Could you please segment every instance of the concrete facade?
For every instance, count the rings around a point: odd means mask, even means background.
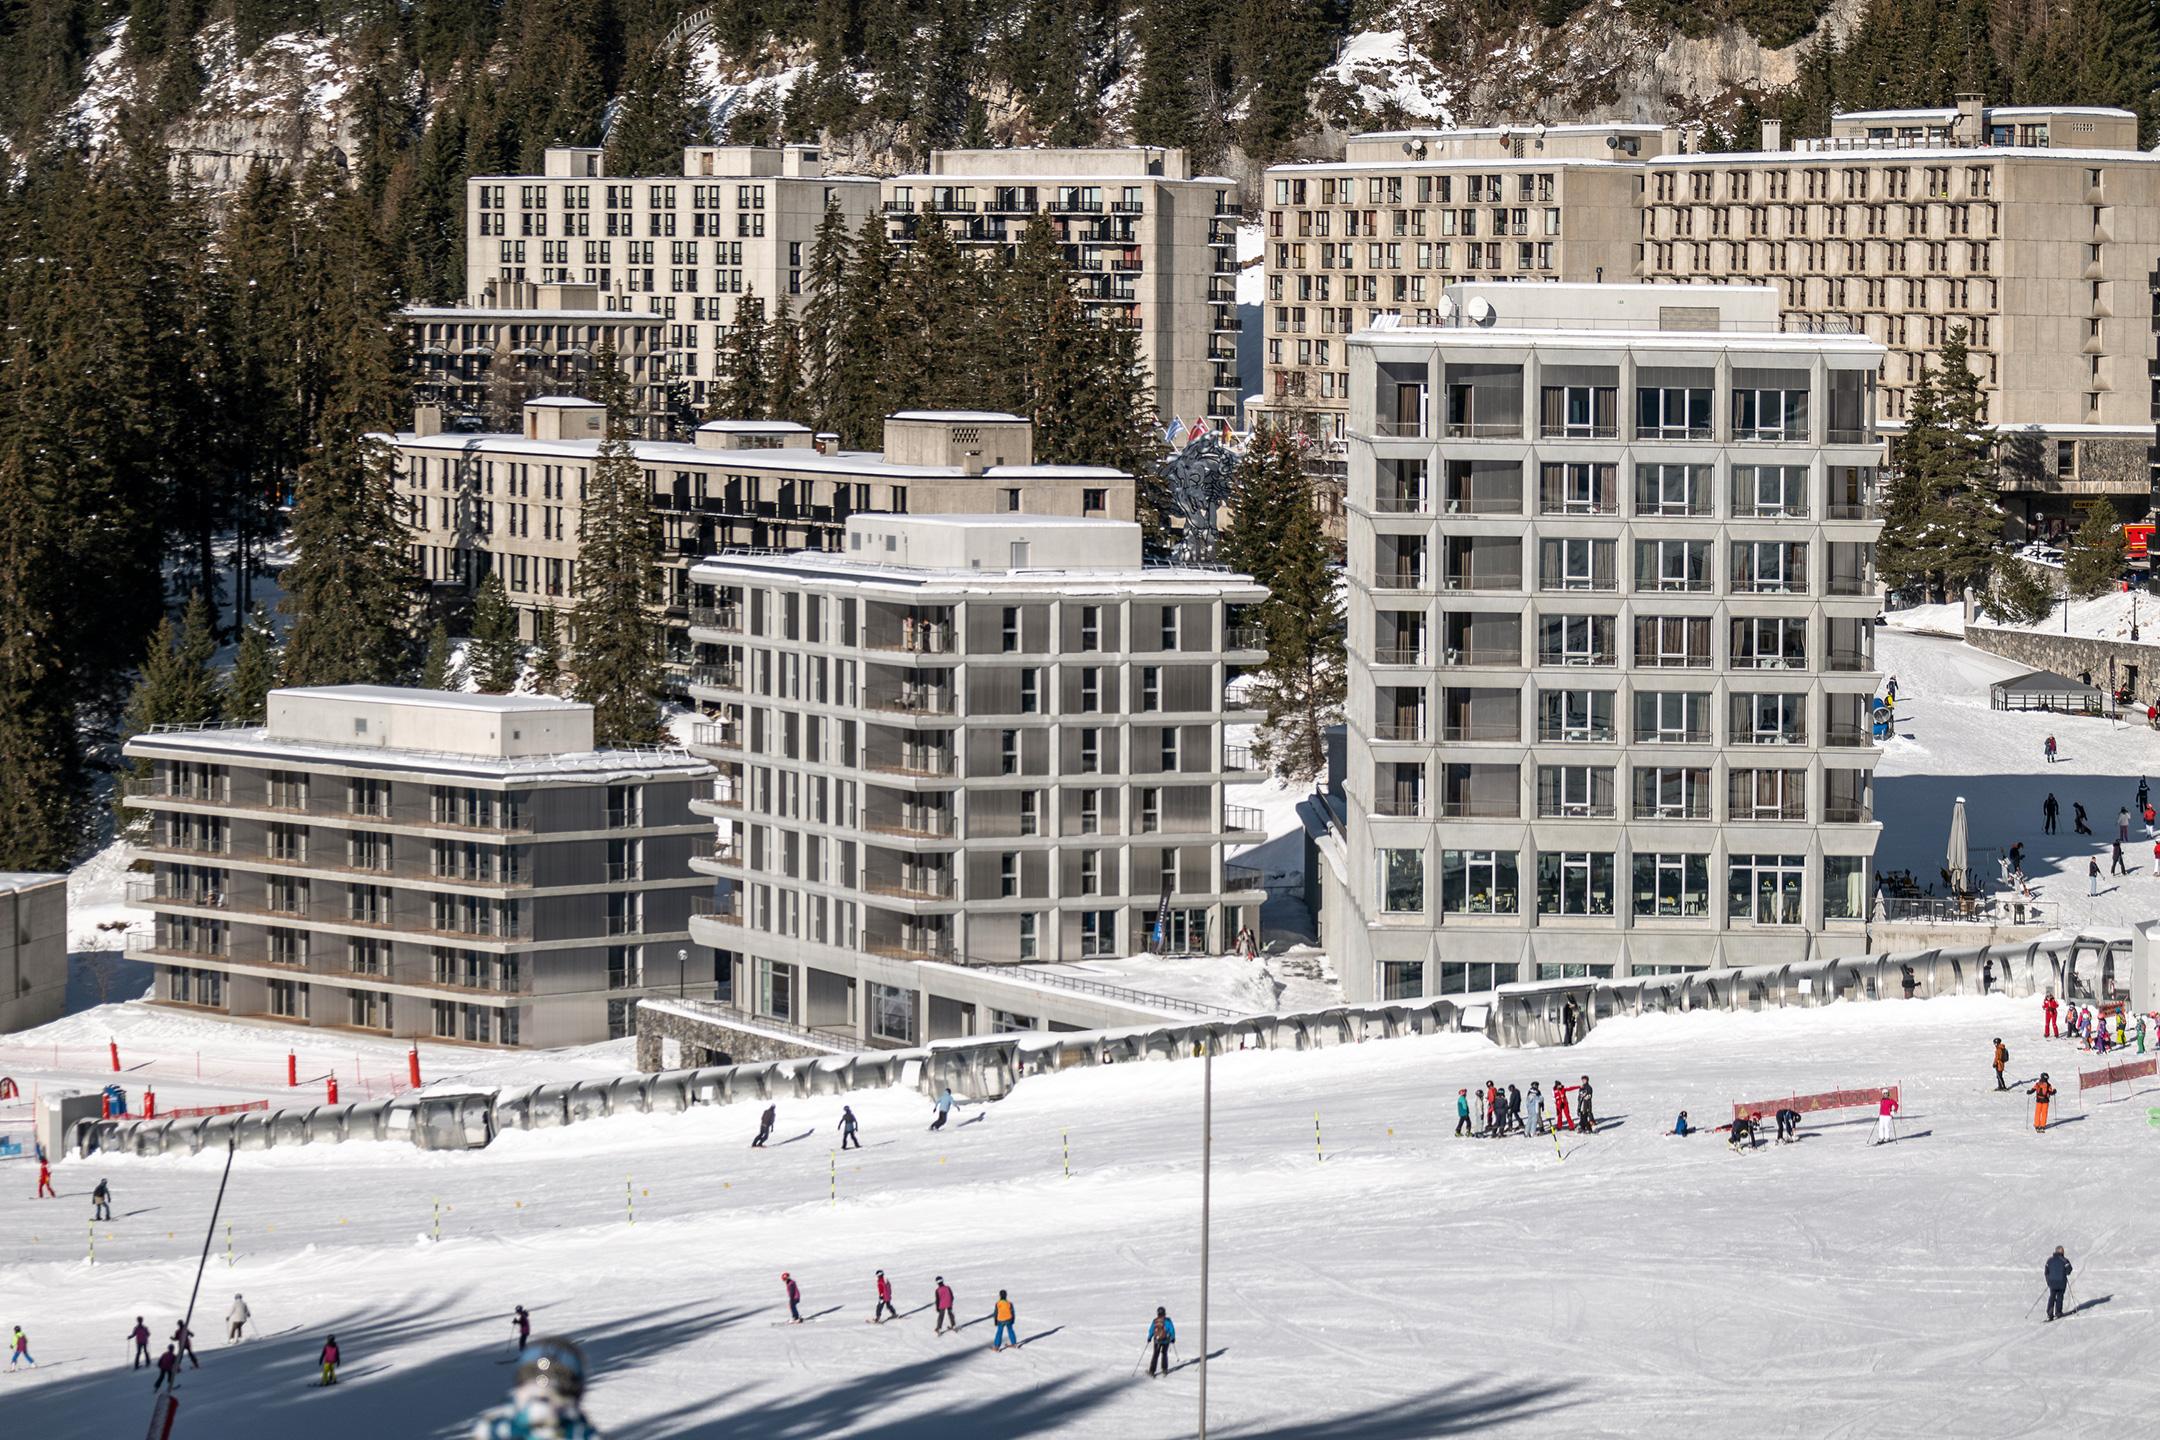
[[[709,913],[694,917],[692,933],[728,956],[739,1004],[753,1015],[877,1045],[1038,1027],[1090,1002],[1011,972],[995,995],[972,977],[1002,967],[1160,949],[1183,953],[1223,951],[1261,902],[1260,880],[1223,863],[1224,839],[1256,836],[1257,817],[1223,805],[1225,777],[1250,770],[1249,756],[1224,750],[1223,725],[1252,717],[1224,698],[1229,680],[1264,657],[1243,612],[1265,594],[1242,576],[1142,566],[1138,525],[1101,519],[991,516],[854,516],[841,555],[716,557],[697,566],[690,694],[705,714],[692,746],[719,769],[710,798],[694,804],[722,822],[708,870],[720,880]]]
[[[754,292],[773,316],[783,300],[798,310],[812,245],[828,206],[838,208],[852,231],[877,207],[878,182],[870,177],[825,175],[817,147],[688,146],[679,176],[610,177],[599,149],[564,147],[547,149],[541,175],[470,176],[466,196],[467,299],[478,306],[491,285],[520,282],[590,286],[600,295],[603,309],[652,315],[665,323],[662,372],[666,383],[679,383],[689,408],[702,413],[739,297]]]
[[[896,175],[881,183],[882,206],[894,244],[911,246],[924,223],[942,223],[962,248],[975,253],[1012,251],[1034,224],[1050,226],[1087,309],[1136,330],[1140,359],[1154,380],[1154,405],[1162,420],[1234,422],[1238,411],[1235,231],[1240,219],[1235,182],[1224,176],[1194,175],[1184,150],[1134,147],[1089,149],[1015,148],[932,152],[926,173]]]
[[[127,806],[148,814],[150,876],[131,884],[129,900],[151,914],[151,935],[129,944],[128,956],[155,965],[157,1000],[202,1011],[396,1035],[533,1047],[585,1043],[629,1033],[636,998],[690,987],[711,994],[711,960],[695,955],[686,920],[700,882],[689,861],[709,848],[709,828],[690,813],[690,796],[708,785],[712,769],[679,750],[594,750],[591,707],[545,697],[501,697],[362,686],[274,690],[263,727],[156,730],[128,741],[126,754],[153,763],[151,775],[128,786]]]
[[[67,878],[64,874],[0,873],[0,1034],[27,1029],[58,1019],[64,1013],[68,969]]]
[[[632,413],[640,433],[654,439],[670,438],[674,424],[664,347],[665,320],[655,315],[602,307],[598,286],[490,279],[474,305],[457,307],[407,306],[399,312],[413,360],[413,396],[416,404],[437,410],[436,424],[460,431],[505,430],[519,425],[523,404],[541,396],[592,392],[593,361],[604,348],[612,349],[629,390]]]
[[[1351,341],[1349,674],[1342,833],[1322,845],[1340,873],[1323,891],[1323,931],[1350,1000],[1483,990],[1500,983],[1791,960],[1862,947],[1875,823],[1871,810],[1875,501],[1873,378],[1882,348],[1858,336],[1783,333],[1768,289],[1492,285],[1451,287],[1456,325],[1373,329]]]
[[[1772,121],[1760,152],[1686,154],[1678,131],[1617,124],[1388,133],[1353,138],[1342,163],[1269,168],[1264,410],[1315,431],[1322,465],[1340,462],[1348,404],[1347,335],[1381,320],[1434,321],[1442,286],[1464,280],[1643,281],[1777,285],[1784,327],[1851,330],[1885,346],[1879,396],[1886,430],[1901,424],[1911,387],[1952,326],[1965,327],[2001,448],[2003,487],[2014,515],[2029,523],[2062,521],[2079,499],[2105,496],[2134,516],[2151,501],[2153,276],[2160,267],[2160,159],[2139,149],[2130,112],[2076,107],[1990,107],[1971,96],[1952,109],[1838,113],[1826,137],[1786,144]]]
[[[882,453],[819,448],[807,428],[784,422],[708,421],[698,427],[693,444],[634,441],[661,531],[660,594],[677,678],[690,658],[687,625],[692,616],[690,568],[697,559],[730,550],[830,550],[839,546],[849,516],[859,513],[990,513],[1134,520],[1136,499],[1133,477],[1111,467],[1033,464],[1031,423],[1013,415],[985,412],[916,411],[888,417]],[[391,438],[415,563],[433,584],[467,589],[494,570],[530,638],[540,609],[553,609],[563,622],[574,605],[583,496],[603,439],[604,417],[599,405],[558,396],[527,403],[521,434],[402,433]]]

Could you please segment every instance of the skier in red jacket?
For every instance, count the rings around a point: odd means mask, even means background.
[[[1574,1128],[1568,1096],[1570,1088],[1557,1079],[1553,1084],[1551,1092],[1554,1104],[1554,1129],[1559,1130],[1566,1130]]]
[[[877,1307],[873,1317],[873,1323],[883,1323],[884,1318],[889,1314],[895,1319],[899,1318],[898,1313],[893,1304],[891,1286],[882,1270],[877,1270],[876,1277]]]
[[[2059,1003],[2050,990],[2046,995],[2043,1002],[2044,1023],[2043,1038],[2059,1038],[2058,1019]]]
[[[798,1285],[787,1272],[783,1272],[782,1278],[792,1323],[803,1323],[799,1308],[801,1295]]]
[[[36,1198],[57,1198],[57,1193],[51,1182],[51,1174],[48,1161],[41,1157],[39,1163],[38,1188]]]

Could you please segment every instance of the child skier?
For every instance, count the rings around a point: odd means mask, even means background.
[[[135,1327],[129,1335],[134,1347],[134,1364],[130,1367],[136,1369],[154,1365],[149,1349],[151,1334],[142,1317],[138,1315]]]
[[[318,1356],[321,1371],[320,1386],[331,1386],[336,1384],[336,1368],[340,1361],[340,1352],[333,1334],[327,1338]]]
[[[954,1312],[955,1297],[953,1292],[942,1276],[938,1276],[934,1292],[934,1303],[936,1314],[936,1324],[933,1334],[942,1333],[947,1329],[957,1331],[958,1327]]]
[[[1017,1349],[1019,1345],[1015,1331],[1016,1308],[1009,1299],[1006,1291],[1001,1289],[993,1311],[994,1326],[993,1350],[1002,1350],[1008,1342]]]
[[[873,1323],[882,1323],[888,1314],[895,1319],[900,1318],[893,1303],[891,1286],[883,1271],[879,1269],[876,1273],[876,1289],[877,1303],[873,1318]]]
[[[18,1362],[26,1362],[34,1368],[36,1363],[28,1350],[26,1336],[20,1325],[15,1325],[13,1329],[11,1358],[9,1363],[12,1370]]]
[[[1470,1105],[1467,1088],[1458,1088],[1457,1108],[1458,1112],[1458,1122],[1454,1133],[1458,1138],[1472,1135]]]
[[[2007,1089],[2004,1077],[2005,1068],[2010,1055],[2001,1037],[1996,1037],[1994,1041],[1993,1064],[1996,1080],[1996,1089],[2001,1092]]]
[[[2043,1072],[2033,1088],[2028,1091],[2028,1095],[2035,1099],[2034,1118],[2034,1127],[2037,1132],[2044,1132],[2047,1127],[2050,1103],[2055,1093],[2047,1073]]]
[[[782,1277],[787,1302],[791,1318],[790,1323],[798,1324],[803,1323],[799,1308],[801,1295],[798,1286],[787,1272],[783,1272]]]
[[[530,1319],[526,1308],[521,1305],[516,1305],[511,1322],[515,1332],[515,1351],[520,1353],[528,1346],[530,1331]]]

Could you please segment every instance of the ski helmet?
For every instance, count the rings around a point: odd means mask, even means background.
[[[517,1380],[521,1386],[536,1381],[544,1381],[551,1390],[566,1398],[575,1399],[582,1395],[586,1380],[585,1361],[582,1352],[574,1342],[563,1338],[551,1337],[534,1341],[520,1353]]]

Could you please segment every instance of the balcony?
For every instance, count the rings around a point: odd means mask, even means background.
[[[1390,494],[1380,494],[1376,496],[1374,504],[1375,513],[1386,514],[1431,514],[1429,500],[1423,492],[1401,492]]]
[[[1374,589],[1401,592],[1430,592],[1426,575],[1420,570],[1376,571],[1373,580]]]
[[[1757,730],[1735,726],[1731,741],[1736,745],[1775,746],[1805,746],[1808,742],[1805,726],[1798,726],[1779,729]]]
[[[865,636],[862,648],[872,651],[943,655],[951,653],[953,646],[953,630],[949,624],[912,622],[906,622],[898,635]]]
[[[1826,727],[1825,745],[1829,747],[1846,748],[1868,747],[1876,744],[1871,726],[1861,724],[1833,723]]]
[[[1734,654],[1731,660],[1731,668],[1738,670],[1805,670],[1807,666],[1806,654]]]
[[[951,751],[909,747],[894,754],[866,757],[863,769],[878,773],[925,778],[950,777],[954,772],[954,759]]]
[[[1832,648],[1827,653],[1826,671],[1838,673],[1871,673],[1876,669],[1871,653],[1850,649]]]
[[[1265,652],[1268,646],[1265,627],[1257,624],[1239,624],[1226,627],[1224,634],[1224,649],[1230,652]]]
[[[168,776],[130,776],[123,781],[123,795],[133,798],[167,799],[200,804],[228,805],[231,801],[231,789],[229,779],[215,784],[177,783]],[[280,808],[305,810],[304,797],[302,805]],[[258,805],[249,808],[270,808]]]
[[[951,938],[938,934],[923,934],[872,939],[863,947],[870,953],[888,958],[915,961],[951,962],[957,957]]]
[[[740,751],[744,744],[740,725],[730,721],[694,724],[692,728],[692,745],[696,748],[733,751]]]
[[[1376,721],[1372,728],[1373,740],[1396,743],[1421,742],[1426,738],[1426,728],[1423,719]]]
[[[1521,729],[1517,723],[1477,722],[1464,724],[1449,724],[1442,727],[1442,741],[1447,742],[1519,742]]]
[[[740,633],[743,625],[741,607],[730,606],[692,606],[687,616],[692,627],[718,631]]]
[[[863,828],[872,833],[924,839],[947,839],[955,834],[955,821],[951,812],[940,810],[915,810],[868,821]]]
[[[1226,861],[1223,865],[1223,891],[1227,892],[1265,890],[1265,876],[1263,871],[1257,868]]]
[[[1520,805],[1518,799],[1478,798],[1443,799],[1440,806],[1440,817],[1452,819],[1512,819],[1518,817]]]
[[[1823,823],[1872,823],[1873,817],[1871,805],[1847,801],[1832,801],[1823,805]]]
[[[1427,808],[1422,796],[1385,793],[1375,797],[1372,809],[1374,814],[1381,817],[1421,819],[1427,816]]]
[[[948,716],[953,713],[953,694],[947,690],[923,687],[919,688],[905,688],[892,694],[871,700],[868,707],[880,711],[903,714]]]
[[[1728,823],[1759,823],[1766,822],[1789,823],[1803,822],[1807,820],[1806,802],[1800,800],[1748,803],[1736,800],[1729,808]]]
[[[691,665],[687,672],[688,683],[693,687],[706,689],[739,691],[742,687],[742,669],[738,663]]]
[[[1264,834],[1264,815],[1258,808],[1233,805],[1225,805],[1223,811],[1223,828],[1226,833],[1245,833]]]
[[[709,894],[693,894],[690,899],[689,914],[692,919],[707,919],[724,925],[741,926],[744,922],[740,890],[723,897]]]
[[[1609,721],[1597,720],[1584,723],[1541,723],[1538,734],[1539,743],[1584,744],[1617,744],[1619,736],[1616,727]]]
[[[1243,774],[1256,773],[1259,767],[1250,746],[1226,746],[1223,753],[1222,768],[1226,774]]]
[[[892,879],[870,882],[866,888],[872,894],[902,899],[936,902],[954,900],[958,894],[955,877],[949,873],[922,872],[914,874],[903,874]]]
[[[1417,645],[1399,646],[1378,647],[1373,653],[1371,663],[1376,666],[1397,666],[1420,667],[1426,664],[1423,647]]]

